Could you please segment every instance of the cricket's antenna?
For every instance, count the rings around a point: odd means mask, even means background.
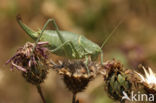
[[[117,24],[113,30],[103,42],[101,48],[102,49],[105,45],[115,32],[123,22],[125,20],[125,16],[124,19],[121,19],[118,24]],[[127,16],[126,15],[126,17],[127,17]]]

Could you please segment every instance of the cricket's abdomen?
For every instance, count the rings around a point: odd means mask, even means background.
[[[76,56],[73,50],[69,47],[68,52],[68,57],[66,58],[77,59],[81,59],[85,57],[87,51],[88,55],[93,55],[100,54],[98,53],[102,50],[101,49],[98,45],[84,37],[84,36],[72,33],[72,32],[63,31],[59,31],[66,42],[67,41],[71,41],[73,44],[76,50],[77,52],[78,50],[79,56]],[[51,50],[52,50],[58,47],[62,44],[60,40],[56,31],[50,30],[45,30],[44,33],[41,38],[41,41],[47,41],[49,44],[48,48]],[[65,53],[63,48],[61,48],[58,51],[54,52],[56,55],[62,56],[65,56]]]

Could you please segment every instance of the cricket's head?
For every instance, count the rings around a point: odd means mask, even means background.
[[[16,19],[21,28],[34,40],[36,40],[39,34],[39,33],[34,31],[27,26],[27,25],[22,22],[22,19],[20,15],[18,15],[17,14]]]
[[[100,53],[102,52],[100,48],[96,48],[92,54],[91,56],[91,60],[95,61],[96,60],[98,59]]]

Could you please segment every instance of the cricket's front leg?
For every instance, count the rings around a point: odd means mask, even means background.
[[[103,51],[101,49],[101,65],[103,65]]]
[[[85,56],[85,64],[88,75],[90,72],[90,71],[88,67],[89,56]]]

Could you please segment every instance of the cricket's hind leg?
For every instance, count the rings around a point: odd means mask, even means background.
[[[76,57],[74,58],[79,57],[79,53],[78,52],[75,48],[72,42],[70,41],[66,41],[58,47],[52,50],[49,50],[53,53],[54,53],[58,51],[59,49],[63,48],[66,44],[70,44],[70,46],[74,52],[76,56]]]
[[[73,50],[75,54],[75,58],[78,58],[80,56],[78,52],[74,46],[74,44],[70,41],[65,41],[63,37],[59,31],[59,29],[54,19],[53,18],[52,22],[55,28],[59,38],[62,44],[62,45],[59,46],[62,47],[63,47],[66,55],[68,57],[70,56],[66,54],[68,54],[68,48],[66,48],[66,44],[71,44],[69,45],[71,50]],[[57,50],[60,48],[56,48]]]

